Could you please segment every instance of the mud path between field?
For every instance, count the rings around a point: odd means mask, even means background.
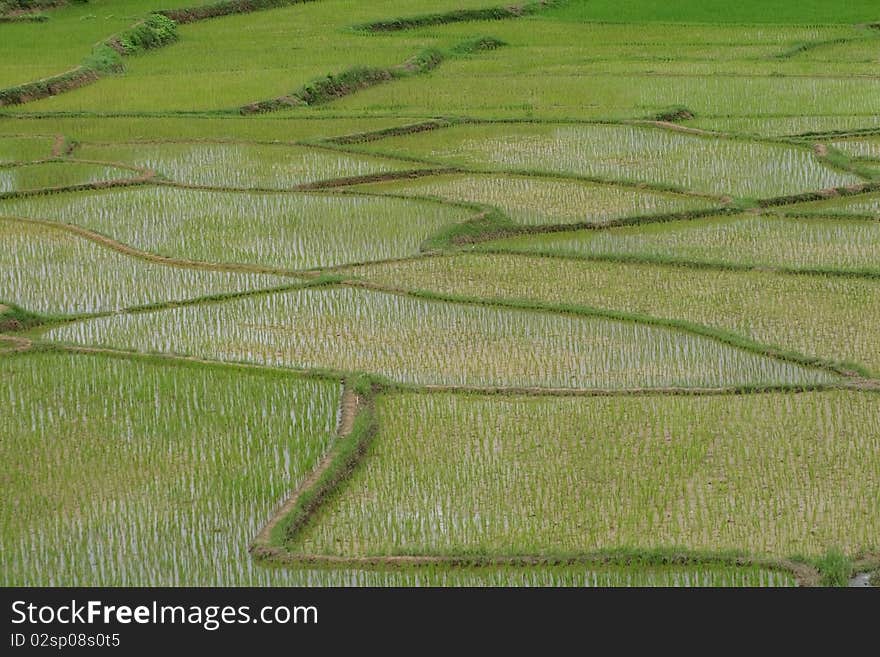
[[[26,338],[6,335],[0,335],[0,354],[15,352],[22,352],[30,350],[32,346],[32,341]],[[0,320],[0,329],[3,329],[3,322]]]
[[[332,445],[313,471],[306,477],[289,497],[275,512],[272,517],[255,538],[251,546],[252,550],[269,547],[272,532],[279,522],[286,518],[296,506],[301,495],[306,491],[314,487],[330,466],[337,454]],[[351,434],[357,413],[363,403],[363,399],[347,386],[343,392],[340,405],[340,414],[336,433],[338,440]]]

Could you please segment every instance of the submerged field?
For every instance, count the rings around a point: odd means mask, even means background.
[[[0,20],[0,456],[0,585],[557,586],[777,586],[839,584],[880,567],[880,322],[880,29],[876,2],[742,2],[553,1],[494,6],[489,0],[416,0],[196,4],[185,10],[151,0],[109,0],[49,7],[41,20]]]

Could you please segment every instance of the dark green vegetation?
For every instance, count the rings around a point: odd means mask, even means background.
[[[0,494],[8,503],[0,523],[0,584],[555,585],[841,585],[880,566],[878,456],[880,452],[880,144],[877,7],[875,2],[529,2],[493,5],[491,0],[233,0],[175,7],[159,0],[131,0],[39,5],[17,0],[0,7],[0,231],[0,427]]]

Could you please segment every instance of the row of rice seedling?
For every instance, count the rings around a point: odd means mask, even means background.
[[[627,217],[702,209],[710,206],[708,200],[616,186],[519,176],[483,175],[463,175],[458,174],[424,178],[403,182],[393,182],[363,186],[364,189],[382,193],[437,197],[449,201],[460,201],[490,205],[498,208],[516,222],[529,225],[575,223],[587,222],[595,223]]]
[[[25,162],[45,159],[50,157],[54,138],[43,135],[33,136],[10,136],[0,135],[0,164],[12,162]],[[40,124],[37,130],[44,131],[49,127],[44,124]]]
[[[194,355],[213,359],[270,365],[374,372],[405,383],[492,386],[535,386],[577,388],[606,388],[654,386],[714,386],[787,383],[816,383],[834,380],[830,374],[771,359],[692,334],[626,322],[482,306],[441,303],[355,288],[299,290],[234,300],[220,304],[175,308],[160,312],[118,315],[61,326],[45,333],[47,340],[90,345],[103,345],[143,351]]]
[[[138,175],[130,170],[111,166],[76,162],[50,162],[48,163],[23,165],[19,166],[0,168],[0,193],[28,191],[57,187],[66,187],[132,178]]]
[[[4,500],[0,514],[0,585],[63,585],[258,585],[272,582],[272,575],[256,567],[247,555],[247,545],[284,499],[314,467],[333,441],[340,395],[340,384],[259,373],[231,372],[222,368],[162,364],[57,353],[41,353],[0,359],[0,411],[4,439],[0,443],[0,483]]]
[[[772,557],[822,554],[835,545],[848,554],[877,550],[880,533],[880,487],[875,476],[880,452],[880,419],[877,393],[835,392],[730,396],[625,396],[582,398],[528,398],[423,394],[394,395],[377,401],[381,428],[360,467],[296,539],[294,548],[303,552],[347,555],[425,553],[456,554],[558,554],[627,547],[677,546],[697,550],[739,550]]]
[[[492,299],[523,299],[564,304],[573,304],[685,321],[732,332],[759,342],[834,361],[854,362],[880,374],[880,330],[876,318],[880,316],[880,281],[841,277],[776,274],[758,271],[730,271],[636,264],[594,262],[521,256],[489,256],[461,255],[354,269],[350,272],[380,284]]]
[[[300,184],[346,177],[383,173],[414,168],[410,163],[295,146],[211,143],[165,144],[83,145],[77,149],[77,156],[85,159],[124,162],[155,171],[176,182],[214,187],[277,189],[290,189]]]
[[[869,137],[861,139],[851,139],[831,143],[831,146],[840,150],[853,157],[869,159],[880,160],[880,137]],[[878,49],[880,49],[880,40],[878,40]]]
[[[299,140],[326,138],[405,125],[418,120],[409,118],[390,117],[382,118],[319,118],[288,114],[280,119],[278,114],[257,116],[117,116],[53,116],[49,118],[18,116],[13,120],[0,121],[0,134],[39,134],[56,131],[77,142],[108,142],[121,143],[134,141],[167,140],[233,140],[269,142],[291,142]],[[0,136],[0,149],[7,138]],[[51,146],[50,142],[45,148],[47,154]]]
[[[525,567],[484,567],[474,568],[437,565],[417,568],[402,568],[398,566],[383,570],[365,570],[337,569],[329,570],[275,569],[273,583],[296,582],[300,586],[395,586],[418,587],[431,586],[454,587],[488,586],[495,587],[657,587],[763,587],[796,586],[796,581],[788,573],[751,567],[715,565],[650,567],[629,565],[625,566],[554,566],[532,565]]]
[[[496,125],[458,125],[438,133],[425,133],[393,138],[379,142],[372,148],[398,151],[439,161],[512,170],[537,170],[658,184],[718,195],[727,194],[742,197],[772,197],[855,183],[859,178],[825,168],[806,150],[781,145],[707,138],[656,129],[614,125]]]
[[[752,116],[740,117],[723,116],[717,117],[699,117],[692,121],[688,121],[686,125],[716,131],[757,135],[767,137],[774,137],[833,131],[841,131],[880,128],[880,117],[874,111],[868,114],[852,115],[818,115],[814,114],[802,115],[756,117]]]
[[[55,228],[0,219],[0,268],[4,273],[0,280],[0,300],[14,303],[33,312],[52,314],[75,314],[108,311],[146,304],[181,301],[204,296],[275,287],[290,283],[289,279],[268,275],[175,268],[131,258]]]
[[[444,226],[468,220],[472,211],[425,201],[352,195],[245,193],[188,190],[165,187],[141,187],[89,193],[45,196],[0,201],[0,214],[46,219],[85,227],[142,250],[167,256],[217,262],[245,263],[292,269],[306,268],[405,256],[417,253],[421,242]]]
[[[856,219],[784,217],[744,215],[735,217],[720,217],[615,228],[603,231],[582,230],[504,239],[492,242],[485,248],[576,256],[629,257],[678,261],[722,263],[730,265],[859,271],[870,270],[880,273],[880,223]]]

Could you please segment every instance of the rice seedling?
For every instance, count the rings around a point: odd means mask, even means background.
[[[2,135],[0,139],[0,164],[12,162],[25,162],[45,159],[51,157],[53,138],[43,135],[36,135],[32,137],[8,136]],[[41,124],[38,130],[46,130],[46,126]]]
[[[856,363],[880,374],[880,331],[876,319],[880,314],[880,281],[838,277],[776,274],[758,271],[725,271],[614,262],[580,262],[568,259],[504,255],[485,256],[461,255],[403,263],[392,263],[354,269],[349,272],[379,284],[492,299],[519,299],[585,306],[685,321],[731,332],[765,344],[829,360]]]
[[[842,215],[873,216],[880,219],[880,194],[867,194],[865,195],[857,195],[799,204],[785,208],[786,212],[801,215],[833,216]]]
[[[276,189],[290,189],[300,184],[339,178],[381,173],[414,168],[411,163],[284,145],[268,145],[205,143],[167,144],[85,145],[78,149],[76,156],[87,159],[123,162],[155,171],[176,182],[213,187]]]
[[[880,160],[880,137],[870,137],[862,139],[852,139],[830,143],[831,146],[840,150],[853,157],[874,160]],[[877,47],[880,48],[880,43]]]
[[[0,279],[0,300],[14,303],[31,311],[52,315],[102,312],[149,304],[180,301],[205,296],[281,286],[290,283],[289,279],[265,275],[177,268],[151,263],[123,255],[58,229],[0,219],[0,268],[5,273]]]
[[[582,388],[755,385],[785,383],[817,383],[835,380],[829,373],[753,354],[703,337],[667,329],[605,319],[436,302],[356,289],[299,290],[230,301],[222,304],[175,308],[160,312],[119,315],[93,319],[48,330],[46,340],[117,347],[147,352],[164,352],[267,365],[374,372],[404,383],[491,386],[526,386]]]
[[[880,128],[880,118],[873,112],[869,114],[855,115],[805,115],[754,117],[711,117],[699,118],[688,122],[689,126],[724,132],[750,134],[767,137],[774,137],[827,132]]]
[[[132,178],[138,175],[130,170],[116,167],[75,162],[48,162],[50,163],[34,164],[0,168],[0,193],[27,191],[58,187],[65,187]]]
[[[510,250],[518,252],[590,257],[624,257],[681,262],[718,263],[734,266],[752,266],[815,270],[866,271],[880,272],[880,223],[857,219],[751,216],[719,217],[615,228],[602,231],[574,231],[503,239],[492,242],[485,248]]]
[[[373,441],[361,466],[294,541],[298,552],[330,554],[545,554],[631,547],[680,546],[697,550],[742,550],[771,557],[823,554],[833,544],[849,554],[878,549],[880,490],[875,476],[880,445],[879,399],[875,393],[835,392],[730,396],[640,396],[553,399],[423,394],[395,395],[379,399],[380,434]]]
[[[5,502],[0,510],[0,584],[7,586],[38,585],[60,586],[263,585],[285,579],[256,567],[247,554],[247,545],[281,502],[312,469],[332,442],[340,394],[340,384],[267,374],[231,372],[223,368],[172,365],[55,353],[41,353],[0,359],[0,410],[4,439],[0,444],[0,485]]]
[[[528,225],[555,224],[588,222],[596,223],[619,218],[709,208],[710,202],[703,199],[616,186],[518,176],[482,175],[445,175],[402,182],[393,182],[362,186],[362,189],[383,193],[436,197],[447,201],[468,202],[495,206],[516,222]]]
[[[708,138],[656,129],[614,125],[463,125],[443,130],[441,134],[426,133],[391,138],[378,143],[373,149],[381,151],[395,150],[437,161],[511,171],[522,170],[565,173],[611,180],[624,180],[655,184],[717,195],[726,194],[750,198],[779,196],[855,183],[859,178],[825,168],[806,150],[774,144]]]
[[[148,142],[156,140],[233,140],[288,143],[300,140],[311,140],[377,130],[409,124],[418,119],[394,117],[380,118],[320,118],[289,115],[282,118],[276,115],[238,116],[107,116],[95,117],[86,115],[77,117],[53,116],[51,120],[23,115],[7,121],[0,121],[0,136],[5,131],[17,134],[41,134],[48,130],[55,130],[84,145],[93,142],[103,142],[108,145],[130,142]],[[51,142],[47,140],[45,151],[39,157],[46,157],[51,147]],[[0,137],[1,149],[7,137]]]
[[[786,573],[751,567],[739,567],[718,565],[685,567],[677,566],[654,567],[634,566],[537,566],[524,567],[489,567],[469,568],[442,566],[411,568],[394,567],[384,570],[367,570],[335,569],[331,570],[279,569],[271,575],[285,582],[295,582],[300,586],[380,586],[505,587],[509,586],[532,587],[604,587],[613,586],[636,587],[672,586],[723,587],[764,587],[795,586],[794,578]]]
[[[167,256],[217,262],[254,264],[290,269],[300,269],[404,256],[417,253],[421,243],[442,227],[467,220],[472,213],[468,210],[424,201],[347,195],[313,194],[267,194],[201,191],[159,187],[141,188],[17,199],[0,202],[0,214],[46,219],[85,227],[142,250]]]

